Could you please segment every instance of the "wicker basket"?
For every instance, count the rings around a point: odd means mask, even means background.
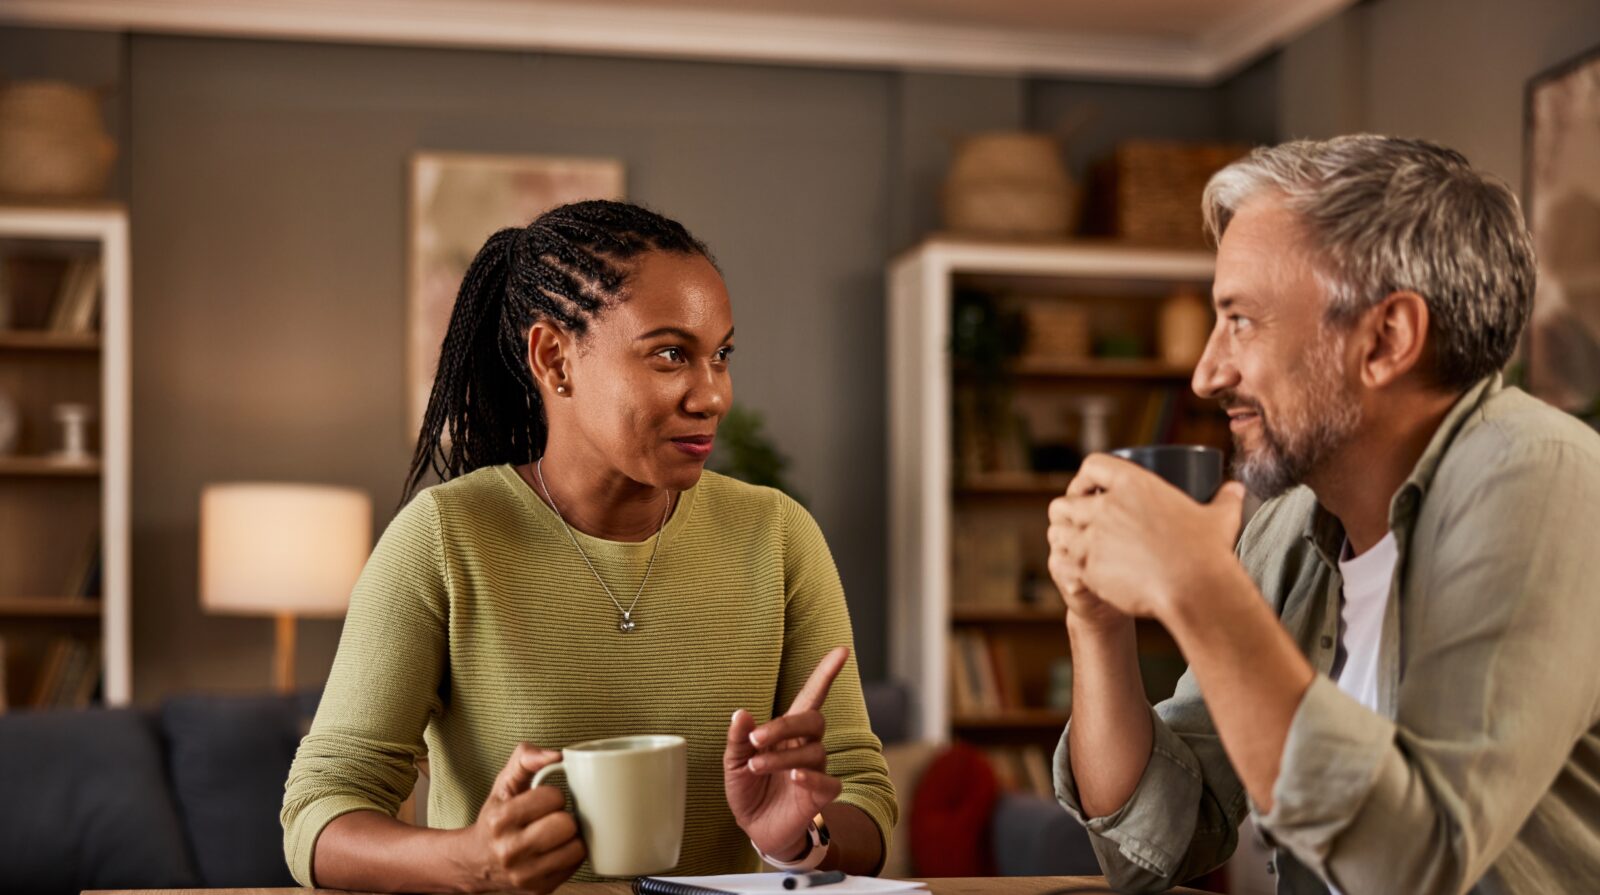
[[[1110,161],[1101,167],[1096,180],[1098,229],[1107,236],[1142,245],[1173,247],[1202,247],[1206,244],[1200,206],[1204,187],[1214,173],[1247,153],[1251,147],[1245,144],[1139,141],[1119,143]]]
[[[1077,191],[1063,164],[1059,143],[1051,136],[1021,132],[991,132],[970,135],[958,146],[942,190],[941,201],[944,227],[951,232],[1000,237],[1059,237],[1071,231],[1076,211]]]
[[[1083,360],[1090,356],[1091,334],[1088,310],[1081,305],[1054,298],[1043,298],[1030,301],[1024,306],[1023,315],[1026,337],[1023,353],[1024,359],[1035,359],[1061,362]]]
[[[55,81],[26,81],[0,86],[0,194],[29,198],[64,199],[92,198],[102,195],[116,154],[115,143],[104,130],[100,98],[94,91]]]

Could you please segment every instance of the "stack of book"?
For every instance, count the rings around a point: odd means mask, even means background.
[[[78,553],[73,564],[63,582],[62,595],[74,598],[96,598],[101,596],[101,582],[103,571],[103,557],[99,534],[94,534]]]
[[[50,641],[34,687],[30,704],[33,708],[83,708],[89,705],[98,686],[100,665],[99,651],[97,647],[77,638],[59,637]]]
[[[1054,798],[1053,780],[1049,760],[1043,747],[1038,745],[1029,745],[1020,747],[995,747],[985,751],[1002,791],[1027,792],[1046,798]]]
[[[958,630],[952,633],[952,647],[949,651],[954,710],[961,715],[987,715],[1025,707],[1016,663],[1009,643],[1003,638],[992,638],[977,630]]]
[[[80,335],[94,332],[98,325],[99,299],[102,276],[102,266],[99,258],[79,258],[69,262],[59,285],[46,327],[51,332]]]

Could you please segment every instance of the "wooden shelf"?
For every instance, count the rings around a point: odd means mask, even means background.
[[[1069,719],[1069,711],[1046,708],[1026,708],[979,714],[957,714],[952,719],[952,726],[958,729],[1018,729],[1063,728]]]
[[[12,617],[45,618],[98,618],[102,612],[102,602],[96,599],[61,597],[0,597],[0,618]]]
[[[1193,368],[1150,359],[1091,359],[1062,361],[1036,358],[1020,358],[1007,366],[1015,376],[1035,378],[1088,379],[1168,380],[1186,383],[1192,378]]]
[[[0,477],[32,477],[73,478],[96,477],[102,473],[102,465],[98,460],[88,463],[67,464],[54,461],[41,457],[0,457]]]
[[[1052,498],[1064,494],[1072,478],[1072,474],[994,473],[966,478],[954,487],[955,495],[963,497],[1039,497]]]
[[[99,333],[77,334],[67,334],[41,330],[0,330],[0,350],[52,351],[65,352],[83,352],[94,353],[100,350],[102,342]]]
[[[1042,624],[1065,625],[1065,608],[1059,605],[1049,608],[1018,606],[1013,607],[1005,606],[963,606],[957,605],[952,607],[951,616],[953,622],[967,624],[1002,623]]]

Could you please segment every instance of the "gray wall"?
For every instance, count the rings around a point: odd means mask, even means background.
[[[869,674],[881,673],[883,632],[883,393],[880,270],[887,251],[888,78],[871,74],[514,54],[190,39],[136,38],[132,45],[136,344],[135,415],[139,692],[256,683],[267,668],[267,622],[205,618],[194,604],[195,501],[203,482],[244,477],[327,480],[367,487],[388,519],[410,451],[402,404],[404,170],[413,149],[433,149],[613,156],[627,166],[628,195],[675,215],[714,248],[726,271],[742,340],[735,380],[738,400],[766,412],[774,439],[794,458],[794,477],[836,550]],[[310,681],[325,673],[337,635],[337,624],[306,622],[301,674]]]
[[[1595,0],[1378,0],[1354,7],[1284,48],[1278,114],[1287,136],[1325,137],[1336,133],[1362,130],[1433,139],[1464,152],[1476,165],[1496,173],[1520,189],[1522,182],[1523,93],[1528,78],[1600,43],[1600,3]]]
[[[288,479],[352,484],[373,493],[379,530],[395,504],[411,444],[403,422],[404,176],[407,155],[419,149],[616,156],[627,165],[629,195],[676,215],[714,248],[727,273],[742,337],[735,387],[740,401],[763,411],[833,549],[850,599],[864,676],[881,677],[885,664],[883,267],[889,256],[938,226],[937,188],[956,137],[973,129],[1027,126],[1054,129],[1084,101],[1100,111],[1069,145],[1077,169],[1123,137],[1270,138],[1276,112],[1271,64],[1213,89],[485,52],[0,29],[0,74],[61,76],[109,87],[112,128],[123,136],[124,170],[115,191],[132,205],[134,283],[134,644],[136,697],[146,703],[178,689],[245,690],[268,682],[271,622],[202,615],[196,597],[197,501],[204,483],[232,479]],[[338,622],[302,620],[299,679],[320,681],[337,646]]]

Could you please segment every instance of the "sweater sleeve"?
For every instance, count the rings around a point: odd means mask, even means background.
[[[441,711],[440,683],[447,652],[447,582],[437,504],[426,490],[401,510],[382,536],[355,586],[332,669],[309,734],[301,742],[289,773],[281,814],[286,862],[298,883],[313,887],[314,849],[321,831],[334,819],[351,811],[372,810],[393,816],[416,783],[416,758],[425,751],[423,733],[431,716]]]
[[[876,825],[886,852],[889,835],[898,819],[898,807],[879,739],[872,733],[863,697],[848,611],[838,573],[820,528],[804,507],[783,495],[784,554],[786,593],[784,648],[774,715],[785,712],[824,655],[841,644],[853,647],[850,658],[834,682],[822,707],[826,723],[824,746],[828,755],[828,772],[844,785],[837,801],[860,808]]]

